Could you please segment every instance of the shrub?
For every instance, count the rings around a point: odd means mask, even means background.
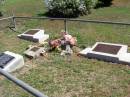
[[[113,0],[99,0],[96,6],[96,8],[101,7],[107,7],[113,4],[112,3]]]
[[[0,17],[3,16],[2,11],[2,5],[4,1],[5,0],[0,0]]]
[[[85,15],[91,13],[91,8],[92,10],[93,6],[94,8],[98,0],[45,0],[46,6],[47,4],[48,11],[48,15],[50,15],[56,17],[76,17],[80,15]]]

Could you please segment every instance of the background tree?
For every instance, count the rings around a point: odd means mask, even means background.
[[[2,16],[2,5],[4,1],[5,0],[0,0],[0,16]]]
[[[85,15],[91,13],[91,8],[92,10],[93,6],[94,8],[98,0],[45,0],[45,2],[47,6],[48,10],[47,15],[55,17],[78,17],[80,15]]]

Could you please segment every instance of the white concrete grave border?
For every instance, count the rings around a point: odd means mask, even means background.
[[[9,51],[5,51],[4,54],[7,54],[15,58],[13,59],[4,66],[3,69],[4,70],[8,72],[13,72],[18,69],[22,68],[24,65],[24,61],[23,56],[19,55],[20,54],[16,54],[14,53]]]
[[[89,58],[92,58],[106,61],[111,62],[117,63],[126,64],[130,65],[130,53],[127,53],[128,46],[126,45],[119,44],[109,43],[100,42],[96,42],[94,46],[92,46],[92,48],[89,47],[79,52],[79,54],[85,56]],[[94,49],[98,44],[103,44],[107,45],[120,46],[121,47],[117,53],[117,54],[104,53],[104,52],[93,51]]]
[[[41,29],[30,29],[28,30],[21,34],[17,36],[19,37],[19,38],[32,41],[35,42],[39,42],[40,43],[48,39],[49,37],[49,35],[44,33],[45,31]],[[35,34],[27,34],[28,31],[30,31],[31,30],[35,30],[33,31],[38,30]]]

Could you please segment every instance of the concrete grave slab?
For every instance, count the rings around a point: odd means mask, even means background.
[[[13,53],[8,51],[5,52],[0,54],[0,68],[1,68],[6,71],[8,72],[12,72],[24,66],[24,61],[23,56],[22,56],[18,54]]]
[[[100,42],[96,42],[96,44],[91,48],[87,48],[83,50],[80,52],[78,53],[81,55],[85,56],[89,58],[93,58],[106,61],[111,62],[117,63],[126,64],[130,65],[130,53],[127,53],[128,46],[126,45],[118,44],[108,43]]]
[[[30,29],[28,30],[23,33],[17,36],[19,37],[19,38],[31,41],[35,42],[39,42],[39,43],[44,41],[48,39],[49,37],[49,35],[44,33],[44,30],[38,29]]]
[[[30,58],[35,58],[39,57],[42,52],[42,54],[45,53],[45,49],[46,48],[42,47],[33,46],[31,47],[24,52],[25,55]]]

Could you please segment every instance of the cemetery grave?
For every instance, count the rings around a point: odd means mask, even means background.
[[[8,51],[4,51],[6,52],[0,54],[0,68],[1,68],[6,71],[8,72],[12,72],[18,69],[19,69],[24,66],[24,61],[23,56],[22,56],[18,54],[13,53]]]
[[[28,48],[24,53],[27,57],[32,58],[36,58],[40,56],[40,55],[45,53],[46,52],[44,47],[32,46],[30,48],[29,46],[29,50]]]
[[[87,48],[81,51],[80,54],[89,58],[93,58],[106,61],[108,62],[112,62],[117,63],[126,64],[130,65],[130,53],[127,52],[128,48],[128,46],[126,45],[118,44],[108,43],[100,42],[96,42],[96,44],[91,48]]]
[[[9,63],[12,59],[13,61],[14,57],[7,54],[1,53],[0,56],[0,67],[3,68],[8,64],[6,63]]]
[[[12,32],[12,31],[8,29],[2,29],[10,22],[2,21],[0,23],[0,37],[0,51],[3,52],[7,50],[13,52],[23,55],[25,63],[23,68],[13,73],[15,75],[20,79],[28,83],[37,89],[44,93],[50,97],[87,97],[85,96],[92,97],[130,97],[130,67],[127,65],[121,65],[127,63],[117,64],[109,62],[104,62],[104,61],[91,58],[91,59],[83,57],[79,57],[75,55],[72,57],[71,62],[67,62],[59,53],[55,52],[49,53],[47,57],[40,57],[31,60],[25,57],[23,52],[25,51],[29,44],[33,44],[32,40],[26,41],[15,37],[20,33],[16,33],[18,32],[23,32],[27,29],[31,29],[38,28],[44,29],[49,33],[45,33],[51,35],[51,39],[54,39],[60,36],[59,31],[65,27],[63,27],[64,21],[52,20],[45,20],[39,19],[41,20],[20,19],[16,19],[17,32]],[[130,26],[124,25],[106,25],[106,24],[78,22],[71,21],[67,23],[67,29],[69,33],[77,37],[78,43],[78,47],[81,47],[83,49],[89,46],[93,46],[94,43],[98,41],[119,44],[130,45]],[[124,6],[122,6],[115,4],[109,7],[107,7],[96,9],[89,15],[79,17],[78,19],[92,20],[120,22],[125,22],[130,23],[130,0],[112,0]],[[13,11],[15,16],[44,16],[46,9],[44,4],[39,0],[5,0],[4,12],[5,16],[11,16]],[[5,79],[0,81],[0,91],[1,97],[32,97],[31,95],[20,89],[16,85]],[[95,52],[100,51],[101,53],[105,52],[114,55],[118,55],[118,49],[114,52],[102,50],[97,48]],[[126,53],[123,55],[125,60],[129,60],[129,55]],[[128,47],[129,52],[130,51],[130,47]],[[125,2],[126,6],[125,4],[121,2]],[[93,49],[90,47],[91,51]]]
[[[17,36],[19,37],[19,38],[31,41],[35,42],[39,42],[39,43],[44,41],[48,39],[49,37],[49,35],[44,33],[44,30],[38,29],[30,29],[28,30],[23,33]]]

